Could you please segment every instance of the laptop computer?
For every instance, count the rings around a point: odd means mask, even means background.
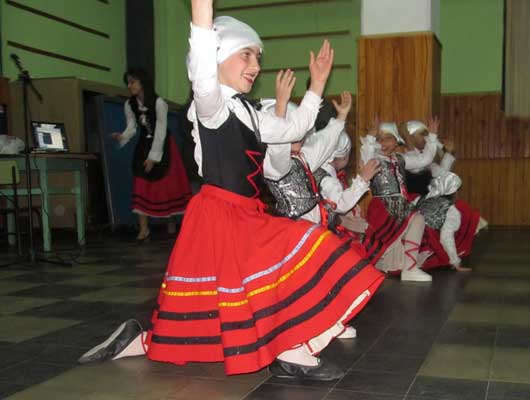
[[[64,123],[57,123],[38,121],[32,121],[31,123],[34,145],[33,151],[38,152],[69,152]]]

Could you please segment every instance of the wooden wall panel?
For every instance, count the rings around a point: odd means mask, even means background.
[[[440,88],[440,45],[433,33],[418,33],[414,34],[361,37],[359,41],[357,111],[358,129],[357,135],[364,134],[366,129],[374,115],[378,115],[382,120],[395,121],[403,121],[411,119],[425,119],[430,115],[438,113]]]
[[[517,226],[530,225],[530,191],[527,184],[530,180],[530,159],[522,159],[493,159],[459,160],[455,165],[455,172],[462,178],[463,184],[459,196],[481,212],[491,225],[508,225]]]
[[[442,96],[442,104],[440,116],[441,124],[441,135],[455,141],[456,157],[462,159],[475,159],[488,158],[492,159],[519,158],[530,158],[530,126],[528,118],[506,118],[501,110],[501,93],[483,93],[481,94],[459,94]]]

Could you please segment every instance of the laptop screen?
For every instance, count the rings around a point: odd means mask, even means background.
[[[32,127],[35,151],[68,152],[67,138],[66,137],[64,123],[53,123],[32,121]]]

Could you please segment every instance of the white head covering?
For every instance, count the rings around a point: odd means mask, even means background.
[[[428,131],[428,129],[426,125],[420,121],[414,120],[412,120],[407,122],[406,127],[409,134],[414,135],[423,131]]]
[[[332,159],[337,158],[342,158],[350,154],[351,148],[351,140],[349,136],[346,131],[343,130],[340,135],[337,144],[336,148],[333,154]]]
[[[258,47],[260,50],[260,54],[263,50],[263,44],[259,36],[253,28],[246,24],[232,17],[226,16],[220,16],[214,19],[214,28],[218,35],[219,41],[219,45],[217,53],[217,63],[219,64],[238,51],[247,47]]]
[[[454,173],[450,172],[446,172],[432,180],[429,186],[429,192],[427,198],[450,195],[456,193],[462,185],[462,182],[460,177]]]
[[[394,122],[384,122],[379,124],[379,131],[380,131],[384,133],[390,134],[395,137],[396,141],[400,144],[405,144],[404,140],[402,138],[399,134],[398,128],[396,123]]]

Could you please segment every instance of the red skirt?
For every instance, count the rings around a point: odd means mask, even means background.
[[[388,212],[383,201],[376,197],[373,197],[368,207],[366,220],[368,224],[362,244],[365,249],[368,259],[375,265],[385,252],[396,240],[400,239],[407,227],[411,219],[415,212],[410,213],[401,223]]]
[[[469,204],[462,200],[457,200],[455,206],[461,214],[461,224],[459,229],[455,235],[455,241],[458,257],[465,257],[470,255],[476,231],[480,218],[480,213],[476,210],[472,209]],[[420,252],[430,252],[434,253],[423,263],[423,269],[432,269],[438,267],[446,266],[450,265],[448,257],[440,242],[440,232],[426,226],[424,236],[422,242]]]
[[[160,179],[155,181],[149,181],[140,177],[133,177],[132,211],[136,213],[147,215],[153,217],[168,217],[172,215],[183,213],[191,197],[191,188],[184,168],[183,163],[173,137],[169,137],[169,163],[166,175]]]
[[[172,252],[158,299],[158,307],[152,318],[153,327],[148,336],[148,357],[153,360],[182,364],[188,362],[224,362],[226,374],[250,373],[267,366],[281,353],[324,332],[338,322],[362,293],[368,290],[370,294],[347,318],[350,319],[361,310],[382,282],[385,277],[367,261],[354,252],[348,243],[340,240],[329,231],[305,221],[297,221],[271,216],[263,212],[262,203],[209,185],[204,185],[188,206],[179,236]]]

